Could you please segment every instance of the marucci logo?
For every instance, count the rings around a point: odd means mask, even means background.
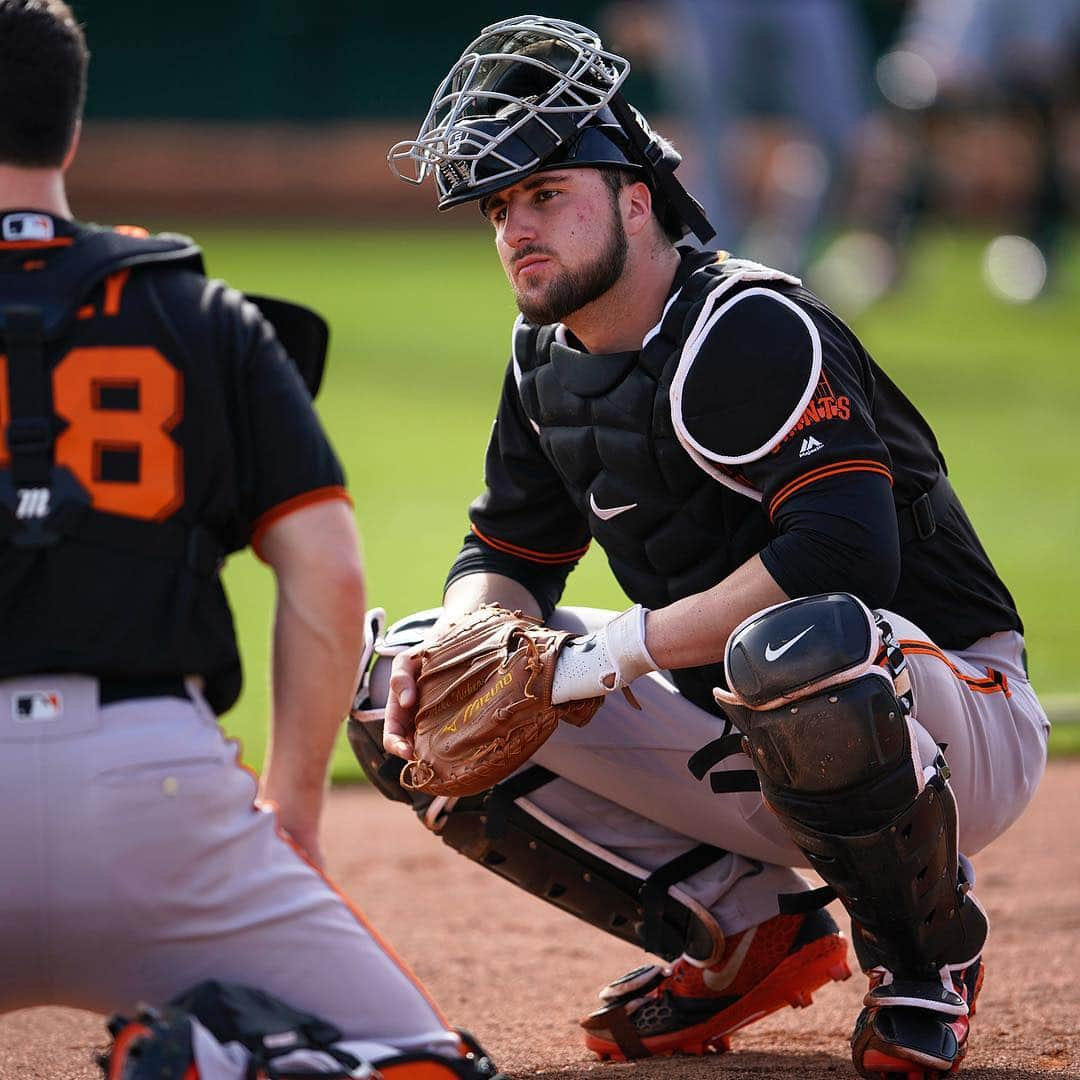
[[[590,510],[601,520],[609,520],[621,514],[637,507],[637,503],[630,504],[609,508],[602,508],[596,502],[594,494],[590,493],[589,500]]]

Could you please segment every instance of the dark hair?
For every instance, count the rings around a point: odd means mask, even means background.
[[[68,153],[84,105],[89,55],[83,32],[68,4],[60,0],[0,0],[0,163],[30,168],[60,167]]]
[[[641,173],[636,170],[610,165],[596,166],[613,199],[617,198],[622,189],[631,184],[639,181],[647,183]],[[667,211],[666,204],[659,200],[653,187],[647,184],[653,195],[653,213],[668,240],[673,244],[683,239],[685,232],[680,221]]]

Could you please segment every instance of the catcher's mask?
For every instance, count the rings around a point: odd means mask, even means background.
[[[434,174],[441,210],[484,197],[516,183],[542,168],[613,166],[639,173],[652,191],[657,215],[667,231],[681,236],[690,230],[704,243],[716,235],[702,209],[673,175],[682,158],[621,95],[620,88],[631,68],[627,59],[604,50],[596,33],[574,22],[526,15],[490,25],[466,49],[439,86],[417,137],[392,146],[387,159],[398,178],[417,184]]]

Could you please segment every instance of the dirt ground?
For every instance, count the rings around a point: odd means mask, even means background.
[[[600,1065],[582,1047],[575,1019],[592,1008],[597,988],[642,961],[642,953],[581,924],[451,852],[421,827],[406,807],[389,803],[365,788],[336,791],[331,800],[326,838],[330,872],[417,973],[452,1020],[476,1033],[502,1069],[516,1077],[612,1080],[703,1080],[707,1076],[826,1080],[853,1076],[846,1043],[864,986],[861,976],[821,990],[812,1009],[785,1010],[736,1035],[734,1052],[702,1058],[666,1058],[628,1065]],[[1030,810],[1008,834],[975,859],[979,893],[992,918],[987,978],[964,1075],[969,1080],[1030,1080],[1037,1077],[1080,1078],[1080,838],[1080,759],[1053,762]],[[87,1080],[99,1076],[91,1058],[104,1030],[99,1017],[70,1010],[33,1008],[0,1018],[0,1078]]]

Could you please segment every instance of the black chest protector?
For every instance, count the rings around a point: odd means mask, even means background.
[[[94,421],[87,453],[92,476],[110,452],[137,456],[106,412],[94,412],[102,402],[79,404],[81,420],[64,422],[56,413],[54,374],[73,354],[65,351],[81,307],[104,280],[127,268],[166,266],[203,271],[200,250],[186,237],[142,237],[95,229],[81,232],[70,247],[50,259],[47,268],[27,273],[20,268],[0,274],[0,342],[6,361],[6,465],[0,471],[0,677],[43,671],[76,671],[117,679],[153,679],[188,674],[205,675],[209,700],[221,711],[237,697],[240,680],[232,623],[217,574],[224,551],[217,537],[188,514],[181,498],[154,516],[106,512],[56,447],[68,431],[79,441],[88,415]],[[130,313],[126,304],[124,317],[116,320],[117,344],[161,345],[168,356],[167,337],[159,319],[143,304]],[[130,395],[135,407],[144,385],[126,386],[106,372],[89,383],[88,395]]]
[[[54,443],[63,426],[53,411],[52,366],[45,355],[62,340],[91,291],[107,277],[132,267],[159,264],[185,265],[202,272],[201,252],[192,242],[180,236],[138,237],[108,230],[95,230],[82,235],[69,250],[53,260],[48,269],[34,273],[17,271],[0,274],[0,339],[7,362],[8,413],[5,433],[10,465],[0,473],[0,541],[27,549],[51,547],[66,537],[95,531],[90,497],[69,469],[54,464]],[[116,543],[124,547],[125,532],[115,531]],[[100,535],[106,543],[111,529],[106,528]]]
[[[520,322],[514,338],[515,371],[525,412],[537,430],[541,445],[606,554],[616,578],[631,600],[656,609],[715,585],[769,542],[775,533],[759,503],[718,482],[698,465],[680,443],[673,424],[669,393],[689,327],[707,295],[726,283],[737,290],[745,264],[735,260],[718,262],[713,252],[690,257],[696,264],[640,351],[601,355],[587,354],[568,345],[562,326],[533,327]],[[702,708],[719,714],[710,687],[723,683],[722,663],[673,673],[681,691]]]

